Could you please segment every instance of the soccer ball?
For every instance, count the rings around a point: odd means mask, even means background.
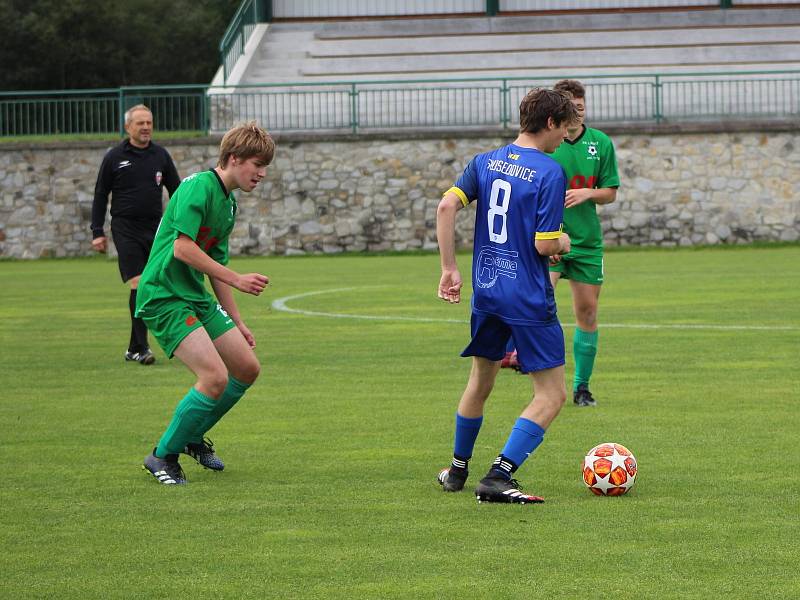
[[[634,484],[638,469],[636,460],[630,450],[620,444],[608,442],[597,445],[588,452],[583,461],[583,481],[595,495],[617,496],[622,495],[628,492]]]

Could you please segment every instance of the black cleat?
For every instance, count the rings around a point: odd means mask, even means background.
[[[575,405],[580,407],[591,406],[596,406],[596,401],[590,392],[587,384],[580,384],[573,394],[573,400]]]
[[[155,361],[155,357],[150,349],[147,349],[142,352],[133,352],[129,350],[125,352],[125,361],[133,361],[138,362],[143,365],[152,365]]]
[[[524,504],[533,503],[543,503],[544,499],[540,497],[526,494],[520,491],[520,485],[515,479],[507,480],[501,477],[493,477],[487,476],[480,481],[475,491],[476,498],[479,502],[510,503]]]
[[[168,485],[179,485],[188,483],[177,459],[177,455],[168,455],[168,457],[163,459],[155,456],[155,448],[152,453],[144,459],[143,469],[149,471],[161,484]]]
[[[213,448],[213,442],[207,438],[203,438],[203,441],[199,443],[188,443],[185,447],[183,453],[191,457],[195,460],[202,466],[207,469],[218,471],[224,470],[225,465],[216,454]]]
[[[468,475],[468,471],[464,469],[456,469],[451,466],[440,471],[437,477],[437,480],[445,492],[458,492],[463,490]]]

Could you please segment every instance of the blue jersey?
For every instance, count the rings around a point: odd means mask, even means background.
[[[540,325],[557,323],[555,297],[549,278],[548,258],[537,253],[534,244],[535,239],[557,239],[561,234],[566,188],[566,178],[560,165],[541,151],[512,144],[474,157],[451,190],[458,195],[464,206],[477,199],[472,274],[473,287],[472,308],[475,313],[500,316],[507,324]]]

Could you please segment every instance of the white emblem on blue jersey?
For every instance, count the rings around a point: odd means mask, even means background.
[[[518,261],[516,260],[520,254],[516,251],[506,251],[490,246],[482,246],[478,257],[475,263],[475,281],[480,288],[489,288],[494,286],[499,276],[504,276],[515,280],[517,276]]]

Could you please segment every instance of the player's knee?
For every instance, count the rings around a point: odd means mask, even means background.
[[[559,410],[563,407],[566,402],[567,395],[566,392],[566,388],[562,388],[555,393],[554,400],[555,407]]]
[[[236,372],[231,373],[235,378],[247,384],[253,384],[259,376],[261,368],[260,364],[254,355],[249,358],[237,366]]]
[[[597,311],[596,307],[583,307],[585,308],[580,308],[576,311],[577,315],[576,315],[579,326],[584,330],[593,328],[595,326],[597,318]]]
[[[553,414],[557,414],[566,402],[567,395],[565,386],[560,386],[544,391],[537,391],[533,399],[539,402],[545,403],[550,407]]]
[[[474,400],[481,402],[485,402],[493,390],[495,379],[486,377],[486,378],[473,376],[470,379],[468,386],[468,392],[470,392]]]
[[[212,397],[217,398],[224,392],[228,382],[228,372],[223,368],[204,375],[201,379],[203,386]]]

